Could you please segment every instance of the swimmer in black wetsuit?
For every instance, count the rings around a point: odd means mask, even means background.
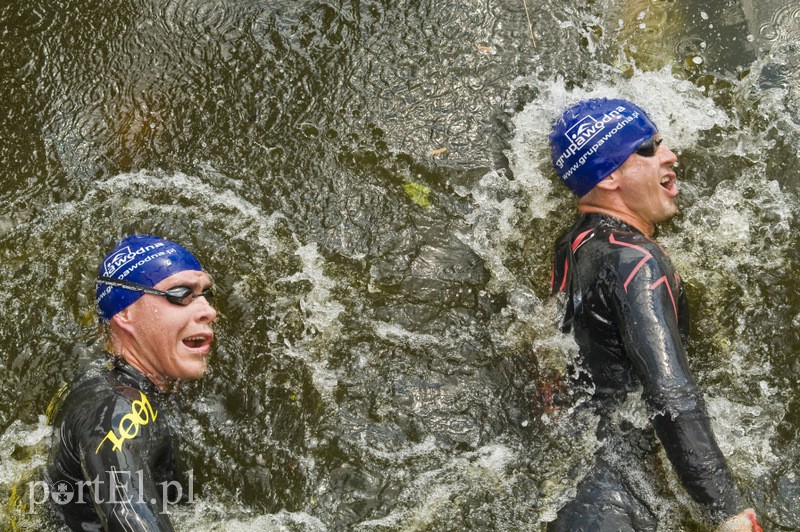
[[[54,422],[57,435],[54,447],[56,452],[50,471],[53,493],[61,493],[60,505],[67,524],[74,530],[102,530],[101,521],[110,530],[120,529],[123,523],[136,523],[135,530],[173,530],[163,509],[164,491],[175,478],[172,444],[161,392],[143,375],[119,358],[113,369],[93,372],[71,389]]]
[[[676,214],[675,154],[662,145],[654,123],[640,107],[623,100],[593,99],[575,104],[555,123],[551,139],[554,165],[563,182],[577,195],[581,218],[557,241],[551,289],[552,294],[563,293],[566,306],[563,324],[564,331],[573,331],[579,350],[574,379],[592,395],[591,403],[600,417],[597,436],[604,443],[597,454],[594,470],[578,485],[576,498],[564,507],[547,530],[577,532],[655,531],[658,524],[656,512],[635,486],[638,480],[628,473],[634,460],[655,453],[652,435],[612,416],[630,392],[641,388],[652,426],[680,480],[691,497],[707,509],[711,519],[725,531],[761,531],[753,511],[745,507],[713,435],[701,393],[689,369],[684,346],[688,330],[688,312],[683,285],[664,250],[650,238],[655,224]]]
[[[193,255],[176,243],[149,235],[133,235],[120,242],[101,264],[97,285],[97,300],[100,317],[108,326],[108,351],[114,354],[114,368],[92,371],[69,390],[53,420],[54,432],[48,476],[54,500],[71,530],[173,531],[167,506],[186,491],[176,480],[171,436],[168,424],[167,395],[175,382],[200,378],[204,372],[213,337],[211,326],[217,314],[209,302],[211,279]]]

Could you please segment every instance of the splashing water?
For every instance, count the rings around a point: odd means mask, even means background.
[[[99,356],[91,299],[96,262],[116,239],[132,231],[155,232],[181,242],[198,255],[220,289],[217,341],[206,378],[183,388],[172,416],[182,460],[194,472],[196,500],[173,511],[178,530],[537,530],[554,517],[594,461],[596,420],[569,394],[559,412],[547,409],[542,391],[576,354],[574,342],[557,331],[557,308],[546,296],[553,240],[574,218],[574,203],[551,173],[547,140],[551,122],[568,103],[595,96],[630,98],[649,110],[669,146],[679,154],[680,214],[660,228],[658,238],[685,279],[694,317],[689,361],[706,396],[715,431],[737,479],[772,530],[800,528],[797,508],[800,405],[796,379],[800,301],[797,279],[798,110],[795,7],[783,2],[542,2],[529,26],[523,3],[276,2],[131,1],[110,12],[98,3],[65,1],[1,8],[0,60],[10,73],[0,138],[3,210],[0,214],[0,487],[9,502],[0,513],[0,527],[48,530],[55,521],[42,504],[28,512],[26,484],[37,478],[46,460],[49,430],[40,416],[61,384],[75,379]],[[669,467],[660,464],[649,478],[630,478],[660,510],[663,530],[696,530],[698,519]],[[633,394],[621,415],[634,424],[648,423]]]

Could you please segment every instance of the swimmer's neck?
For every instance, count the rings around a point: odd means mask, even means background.
[[[654,224],[650,223],[631,213],[610,208],[602,207],[592,204],[583,204],[578,206],[578,211],[583,214],[599,214],[611,217],[619,220],[635,228],[649,238],[654,234],[655,230]]]
[[[141,363],[137,358],[124,351],[120,353],[113,353],[114,357],[122,360],[126,364],[148,379],[162,393],[169,393],[175,389],[177,381],[161,375],[151,368],[146,365]]]

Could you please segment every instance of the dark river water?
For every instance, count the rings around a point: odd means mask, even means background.
[[[768,530],[800,530],[800,300],[798,228],[800,181],[800,9],[795,1],[575,0],[266,1],[262,0],[5,0],[0,9],[0,529],[55,530],[58,526],[35,488],[46,460],[50,430],[44,416],[53,395],[101,357],[93,310],[94,276],[99,260],[119,238],[132,232],[154,233],[179,241],[195,252],[218,285],[218,339],[206,379],[182,387],[171,412],[184,469],[192,472],[193,501],[172,510],[178,530],[375,531],[538,530],[555,515],[593,459],[596,420],[568,401],[558,414],[545,410],[542,389],[567,366],[576,346],[557,331],[554,305],[547,297],[553,239],[574,217],[573,199],[554,181],[546,138],[551,122],[562,107],[586,95],[626,97],[649,109],[668,145],[680,155],[680,214],[660,228],[659,237],[686,281],[694,318],[689,360],[704,391],[720,445]],[[638,483],[663,520],[662,531],[706,531],[666,461]],[[620,416],[643,426],[647,417],[634,395]]]

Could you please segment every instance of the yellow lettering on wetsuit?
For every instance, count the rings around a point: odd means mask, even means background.
[[[131,412],[122,417],[117,427],[117,434],[111,429],[97,447],[96,454],[98,454],[101,448],[106,441],[110,441],[113,445],[112,450],[115,451],[121,450],[125,441],[135,438],[139,433],[140,427],[146,425],[151,421],[155,421],[158,414],[153,408],[147,397],[140,391],[141,398],[132,402],[131,407]]]

